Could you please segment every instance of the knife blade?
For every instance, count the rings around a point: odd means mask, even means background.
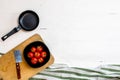
[[[21,78],[20,69],[20,64],[18,63],[22,62],[21,54],[20,50],[15,50],[14,53],[15,60],[16,62],[16,66],[17,78],[20,79]]]

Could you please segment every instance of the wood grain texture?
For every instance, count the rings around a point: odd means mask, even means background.
[[[17,80],[16,69],[16,67],[15,62],[16,64],[15,59],[13,53],[15,50],[20,50],[21,52],[22,58],[22,62],[20,63],[21,73],[21,80],[28,80],[28,78],[32,77],[34,75],[39,72],[43,70],[47,67],[51,65],[54,61],[54,56],[53,58],[52,54],[50,54],[50,58],[48,62],[44,65],[41,67],[37,68],[33,68],[28,65],[23,56],[23,51],[26,46],[32,42],[37,41],[42,41],[43,43],[42,37],[41,39],[40,35],[36,34],[34,35],[17,46],[8,52],[0,58],[0,74],[3,79],[4,80]]]

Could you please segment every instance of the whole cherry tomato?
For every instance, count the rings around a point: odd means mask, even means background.
[[[43,63],[44,61],[44,59],[40,57],[38,60],[39,63]]]
[[[34,47],[32,47],[31,50],[31,52],[36,52],[37,49]]]
[[[43,47],[41,46],[37,46],[37,50],[38,52],[42,52],[43,51]]]
[[[27,56],[30,58],[31,58],[35,55],[31,52],[28,52]]]
[[[42,59],[43,58],[46,58],[47,54],[44,50],[41,54]]]
[[[33,64],[37,64],[37,60],[38,62],[37,58],[33,57],[31,60],[32,65]]]
[[[36,58],[40,58],[41,54],[39,52],[35,52],[35,56]]]

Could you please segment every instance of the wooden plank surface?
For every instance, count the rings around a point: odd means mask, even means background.
[[[44,65],[41,67],[37,68],[33,68],[28,65],[25,60],[23,56],[23,51],[26,46],[32,42],[37,41],[42,41],[43,43],[42,37],[41,39],[40,35],[36,34],[34,35],[28,39],[26,40],[22,43],[17,46],[8,52],[0,58],[0,75],[3,79],[4,80],[17,80],[16,70],[15,59],[13,54],[14,50],[20,50],[22,54],[22,62],[20,63],[21,71],[21,79],[19,80],[28,80],[29,77],[31,77],[37,73],[43,70],[54,62],[54,56],[53,58],[52,54],[50,54],[50,58],[48,62]]]

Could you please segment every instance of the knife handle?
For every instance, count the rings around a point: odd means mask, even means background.
[[[19,80],[21,77],[20,71],[20,67],[19,63],[16,63],[16,67],[17,77]]]

